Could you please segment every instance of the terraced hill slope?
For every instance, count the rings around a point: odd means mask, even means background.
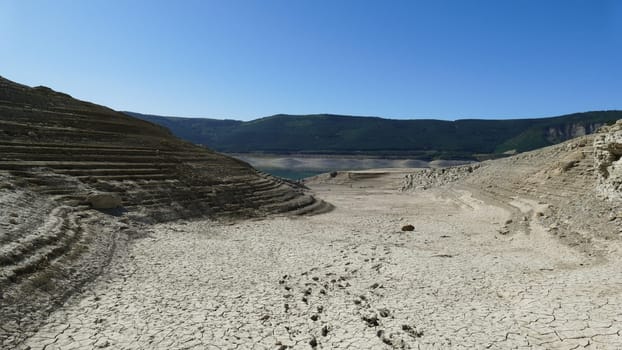
[[[16,336],[100,271],[115,251],[115,246],[122,244],[141,223],[157,222],[182,218],[258,217],[273,214],[309,214],[330,210],[330,205],[313,197],[301,187],[259,172],[245,163],[177,139],[164,128],[91,103],[79,101],[45,87],[31,88],[0,78],[0,321],[0,347],[14,344]],[[94,210],[92,206],[100,206],[102,210]]]

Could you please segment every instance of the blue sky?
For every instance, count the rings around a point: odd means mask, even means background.
[[[622,109],[622,1],[610,0],[467,0],[392,1],[334,0],[178,1],[132,0],[0,0],[0,76],[29,85],[45,85],[77,97],[117,109],[164,115],[249,119],[280,113],[329,113],[383,116],[397,118],[425,118],[454,119],[468,117],[497,118],[547,116],[589,110]]]

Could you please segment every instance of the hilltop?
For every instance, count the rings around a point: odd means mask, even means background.
[[[453,121],[430,120],[397,120],[374,117],[360,117],[324,114],[318,115],[277,115],[246,122],[230,120],[166,117],[128,112],[123,113],[167,127],[177,136],[196,144],[200,144],[222,152],[235,153],[250,153],[254,152],[280,154],[304,153],[323,154],[399,155],[422,160],[449,159],[478,160],[498,157],[508,153],[523,152],[559,143],[574,137],[590,134],[605,124],[611,124],[622,117],[622,111],[594,111],[547,118],[495,120],[466,119]]]

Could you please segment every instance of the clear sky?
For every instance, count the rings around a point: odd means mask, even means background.
[[[454,119],[468,117],[498,118],[547,116],[589,110],[622,109],[622,0],[430,0],[426,1],[302,0],[224,0],[220,1],[202,0],[0,0],[0,76],[29,85],[44,85],[116,109],[163,115],[248,119],[280,113],[302,114],[325,113],[368,115],[398,118],[424,118]]]

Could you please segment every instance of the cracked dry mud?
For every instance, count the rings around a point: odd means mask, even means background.
[[[53,349],[111,348],[116,349],[359,349],[419,348],[423,349],[522,348],[551,349],[622,349],[622,266],[618,262],[622,253],[620,241],[608,241],[608,259],[590,257],[570,248],[545,231],[533,214],[541,203],[517,197],[508,207],[468,187],[447,187],[412,194],[368,188],[348,188],[344,186],[319,185],[314,188],[321,197],[335,204],[337,209],[327,214],[300,218],[275,217],[264,220],[227,223],[208,221],[179,222],[155,225],[126,252],[115,257],[108,272],[50,316],[45,325],[27,339],[22,348]],[[502,235],[498,231],[517,211],[528,216],[512,235]],[[415,232],[401,232],[403,224],[414,224]]]

